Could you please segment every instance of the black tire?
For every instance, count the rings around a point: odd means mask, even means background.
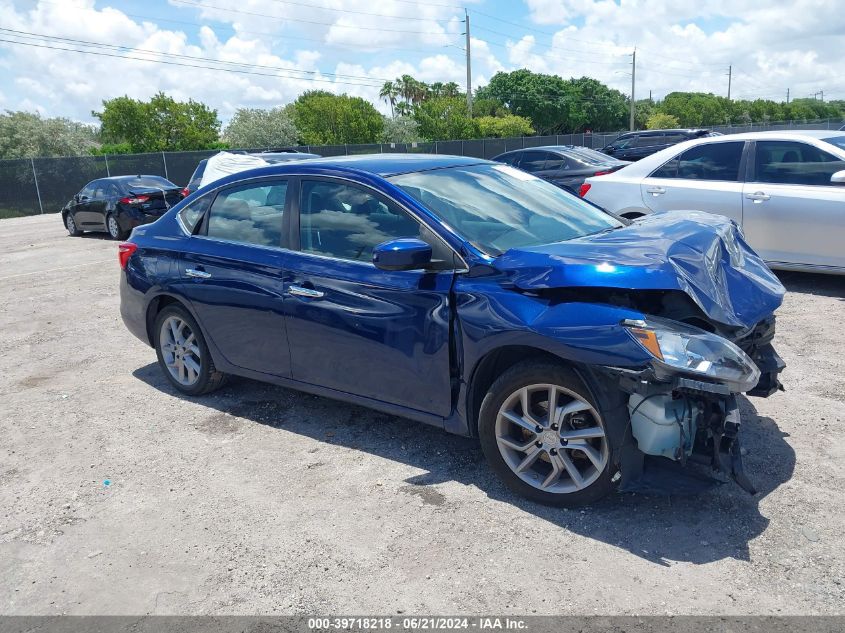
[[[66,213],[64,219],[64,223],[66,228],[68,232],[71,237],[78,237],[82,235],[83,231],[80,230],[76,224],[74,219],[71,213]]]
[[[224,385],[227,379],[227,375],[218,371],[215,367],[201,330],[191,314],[181,306],[176,304],[167,306],[156,316],[154,328],[154,344],[160,368],[170,383],[178,390],[186,395],[199,396],[215,391]],[[172,317],[176,317],[184,322],[193,334],[200,352],[200,359],[198,377],[195,383],[188,385],[180,383],[172,374],[165,361],[161,338],[162,325]]]
[[[129,236],[130,232],[122,229],[116,215],[111,213],[106,216],[106,229],[111,238],[115,240],[125,240]]]
[[[607,432],[607,427],[600,413],[601,409],[576,373],[563,365],[545,361],[524,361],[513,366],[505,372],[493,383],[481,404],[478,425],[481,447],[491,468],[511,490],[533,501],[552,506],[571,507],[592,503],[604,497],[614,489],[612,479],[616,469],[612,464],[613,447]],[[595,414],[591,416],[605,432],[606,462],[600,473],[594,466],[593,475],[598,474],[594,481],[580,489],[563,493],[544,491],[522,480],[505,460],[497,441],[496,424],[500,409],[518,391],[524,387],[543,384],[554,384],[570,392],[591,406]],[[572,455],[571,448],[566,455]]]

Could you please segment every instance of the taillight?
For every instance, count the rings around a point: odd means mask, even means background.
[[[597,176],[607,175],[613,172],[609,170],[604,170],[606,171],[600,171],[593,174],[594,177]]]
[[[122,204],[132,205],[141,204],[149,201],[150,197],[145,195],[138,195],[136,196],[123,197],[118,201]]]
[[[118,252],[119,262],[121,269],[125,269],[128,261],[138,248],[136,244],[129,242],[121,242],[118,247]]]
[[[584,182],[580,187],[579,192],[579,196],[581,197],[585,197],[586,193],[590,190],[591,186],[591,184]]]
[[[182,198],[185,198],[189,196],[191,192],[190,191],[186,186],[185,188],[183,188],[181,192]]]

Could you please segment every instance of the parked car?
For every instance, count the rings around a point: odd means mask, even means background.
[[[621,135],[608,145],[601,149],[601,152],[621,160],[632,161],[637,161],[678,143],[692,139],[716,136],[721,136],[721,134],[707,129],[668,129],[664,130],[650,130],[629,132]]]
[[[103,178],[90,182],[61,209],[62,221],[71,236],[78,236],[87,231],[105,231],[114,239],[125,239],[134,227],[154,221],[184,198],[181,189],[167,179],[152,175],[137,175]]]
[[[760,132],[701,139],[685,143],[659,153],[605,177],[586,180],[583,193],[587,199],[611,211],[630,218],[657,211],[694,209],[727,216],[740,225],[751,246],[774,268],[845,274],[845,134],[834,130]]]
[[[465,436],[477,436],[493,470],[515,491],[543,503],[566,505],[596,500],[619,483],[623,490],[648,490],[655,480],[650,458],[688,464],[703,458],[751,491],[753,487],[742,473],[736,393],[767,397],[777,389],[782,363],[771,346],[775,312],[785,290],[729,221],[713,215],[659,214],[630,225],[547,182],[506,165],[465,157],[387,154],[298,161],[234,174],[205,187],[153,224],[139,228],[119,248],[121,315],[130,332],[155,349],[164,376],[177,391],[196,397],[220,387],[228,374],[250,377],[416,419]],[[684,477],[674,468],[668,478],[677,484]]]
[[[260,157],[269,163],[274,164],[295,160],[301,160],[315,158],[319,158],[320,154],[307,153],[296,150],[286,150],[280,150],[252,153],[251,155]],[[198,164],[183,192],[185,198],[198,189],[202,180],[208,160],[203,158]]]
[[[574,193],[578,193],[580,186],[587,177],[603,175],[617,170],[629,164],[588,148],[569,145],[563,146],[546,146],[516,150],[497,155],[493,160],[517,167]]]

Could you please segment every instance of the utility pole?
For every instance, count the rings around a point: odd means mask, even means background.
[[[632,80],[631,91],[630,114],[629,127],[631,132],[635,130],[635,85],[636,63],[636,49],[634,48],[632,55]]]
[[[790,100],[790,90],[788,87],[786,95],[786,104],[789,104]]]
[[[470,23],[470,18],[467,10],[465,8],[465,36],[466,58],[466,76],[467,104],[468,116],[472,119],[472,89],[471,66],[471,46]]]
[[[729,65],[728,74],[728,85],[727,98],[729,102],[731,98],[731,93],[732,71],[732,67],[733,66]]]

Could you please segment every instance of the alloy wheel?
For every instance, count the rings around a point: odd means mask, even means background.
[[[514,474],[534,488],[549,493],[566,494],[585,489],[599,478],[607,465],[609,456],[608,442],[601,417],[592,405],[577,394],[559,385],[549,384],[535,384],[520,388],[507,397],[498,411],[495,426],[495,438],[502,457]]]
[[[196,337],[189,324],[177,316],[171,316],[162,322],[159,339],[162,355],[166,366],[171,375],[178,383],[187,387],[191,387],[199,381],[201,366],[201,351]]]
[[[113,215],[110,215],[107,220],[108,230],[109,234],[116,239],[120,236],[120,228],[116,219]]]

